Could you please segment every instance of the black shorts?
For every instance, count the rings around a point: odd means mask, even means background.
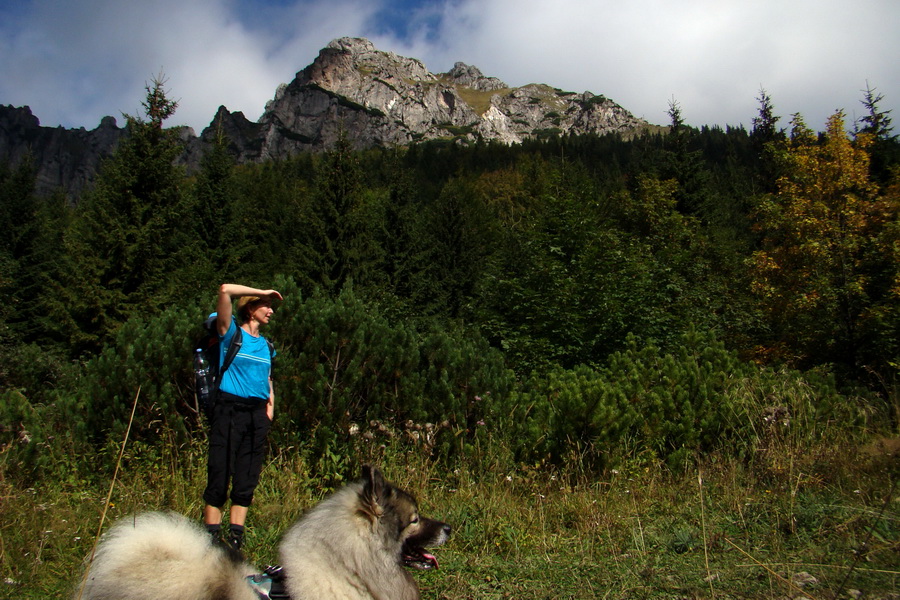
[[[271,423],[266,411],[266,400],[246,401],[225,395],[215,403],[212,410],[209,435],[208,479],[203,498],[208,505],[222,508],[228,498],[229,482],[231,486],[230,497],[232,504],[250,507],[266,453],[267,436]]]

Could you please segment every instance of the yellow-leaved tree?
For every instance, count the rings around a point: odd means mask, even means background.
[[[845,130],[844,115],[840,110],[829,118],[825,135],[817,136],[794,114],[790,139],[770,145],[780,170],[774,193],[762,197],[756,212],[756,226],[760,236],[760,247],[749,260],[754,290],[771,325],[770,337],[760,349],[760,356],[803,366],[826,363],[861,375],[863,369],[884,368],[897,351],[899,287],[897,283],[898,197],[896,184],[880,191],[870,176],[871,135],[859,134],[852,141]]]

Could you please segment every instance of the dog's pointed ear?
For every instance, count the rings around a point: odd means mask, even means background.
[[[363,465],[362,470],[362,478],[367,486],[371,485],[373,487],[383,488],[385,482],[383,474],[380,469],[371,465]]]
[[[387,484],[381,471],[376,467],[368,465],[364,465],[362,469],[363,488],[360,494],[361,498],[361,512],[373,523],[382,516],[383,512],[382,502]]]

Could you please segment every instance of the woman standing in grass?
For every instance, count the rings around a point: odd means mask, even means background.
[[[271,376],[272,359],[275,353],[270,343],[260,333],[260,328],[269,323],[273,313],[272,302],[283,298],[276,290],[263,290],[235,284],[224,284],[219,288],[217,304],[217,329],[220,340],[220,362],[237,334],[241,340],[240,350],[222,375],[210,422],[207,488],[202,496],[205,502],[204,521],[209,532],[215,539],[219,539],[224,506],[230,495],[228,546],[239,555],[242,547],[245,521],[259,478],[265,454],[267,435],[274,417],[274,392]],[[233,316],[233,299],[241,322],[239,326]]]

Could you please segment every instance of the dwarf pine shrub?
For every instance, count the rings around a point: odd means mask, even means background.
[[[65,417],[79,439],[99,441],[109,435],[120,440],[129,424],[133,408],[132,434],[137,438],[153,439],[162,429],[173,433],[182,440],[196,418],[191,377],[192,346],[198,336],[201,310],[197,307],[171,307],[157,316],[132,318],[119,328],[113,341],[98,355],[85,364],[83,376],[61,401]]]
[[[336,297],[303,297],[293,280],[280,280],[274,285],[285,295],[266,334],[278,348],[274,371],[277,416],[272,439],[277,447],[303,447],[315,465],[318,457],[339,457],[351,450],[401,442],[427,455],[442,458],[494,455],[498,448],[511,460],[562,463],[575,457],[593,468],[614,465],[634,453],[648,452],[679,469],[698,453],[724,448],[737,456],[763,456],[759,449],[799,445],[824,431],[823,422],[866,425],[866,405],[838,394],[832,383],[794,372],[766,370],[741,360],[711,333],[689,329],[667,350],[633,337],[601,366],[555,367],[517,382],[500,354],[478,332],[464,327],[417,327],[410,321],[392,320],[357,297],[349,287]],[[76,455],[80,443],[103,448],[109,439],[121,440],[135,408],[131,432],[134,442],[184,444],[203,425],[194,408],[191,368],[192,347],[208,310],[188,305],[170,308],[157,315],[131,319],[120,327],[114,340],[83,366],[81,377],[38,404],[18,390],[4,391],[2,442],[12,457],[34,466],[62,444]],[[325,462],[323,469],[338,474],[344,467]]]
[[[806,380],[796,373],[774,373],[741,360],[711,333],[690,329],[683,334],[673,350],[664,352],[652,342],[642,344],[634,337],[628,338],[625,350],[613,354],[601,369],[582,366],[569,370],[558,369],[529,380],[509,400],[510,427],[519,436],[519,457],[530,459],[545,455],[559,461],[574,443],[589,444],[593,460],[599,465],[613,464],[633,449],[650,450],[674,468],[680,468],[698,452],[716,449],[739,442],[745,450],[752,447],[767,433],[758,427],[768,404],[785,404],[785,411],[826,419],[836,411],[838,395],[826,382]]]
[[[493,399],[506,394],[513,382],[511,373],[505,368],[502,356],[479,335],[462,329],[451,331],[437,329],[421,331],[406,322],[392,322],[357,297],[349,287],[335,298],[316,296],[303,300],[285,293],[285,301],[273,322],[272,335],[281,356],[276,359],[275,382],[279,418],[290,422],[285,434],[313,438],[316,449],[332,452],[357,434],[374,438],[406,435],[414,442],[422,442],[442,453],[463,450],[491,409]]]

